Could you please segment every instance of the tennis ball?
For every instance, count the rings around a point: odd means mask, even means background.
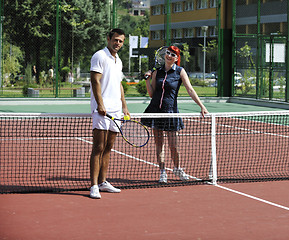
[[[129,115],[125,115],[124,118],[124,120],[130,120],[130,116]]]

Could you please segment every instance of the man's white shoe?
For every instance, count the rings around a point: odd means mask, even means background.
[[[101,197],[100,192],[99,194],[99,189],[98,185],[93,185],[90,189],[90,196],[91,198],[100,199]]]
[[[121,192],[121,190],[112,186],[108,181],[106,181],[98,185],[100,191],[104,192],[117,193]]]

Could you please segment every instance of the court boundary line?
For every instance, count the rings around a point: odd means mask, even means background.
[[[255,200],[272,206],[283,209],[289,211],[289,207],[286,207],[282,205],[274,203],[270,201],[248,194],[242,192],[229,188],[222,186],[216,183],[206,182],[207,185],[210,185],[236,194],[239,195]],[[157,167],[158,167],[158,164],[147,161],[133,156],[119,151],[114,149],[112,149],[112,151],[118,154],[123,155],[127,157],[131,158],[143,163]],[[91,144],[93,143],[91,142],[80,138],[77,139]],[[202,180],[190,175],[188,176],[191,178],[197,180]],[[166,170],[173,171],[172,169],[168,168],[166,168]]]
[[[257,197],[256,197],[252,195],[241,192],[233,189],[222,186],[218,184],[216,184],[208,183],[208,184],[221,189],[237,194],[254,200],[265,203],[266,204],[273,206],[289,211],[289,207],[286,207],[282,205],[274,203],[270,201]]]

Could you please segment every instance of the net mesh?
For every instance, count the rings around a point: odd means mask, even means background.
[[[137,147],[141,147],[145,145],[148,141],[150,136],[149,132],[145,126],[136,121],[126,121],[122,123],[120,128],[125,139],[131,144]]]
[[[153,136],[153,132],[150,128],[150,141],[145,147],[136,148],[128,144],[118,135],[110,157],[110,164],[108,172],[108,180],[113,185],[120,188],[170,186],[185,184],[198,184],[210,181],[226,182],[239,181],[256,181],[289,179],[289,115],[288,111],[266,112],[220,114],[210,114],[202,119],[199,114],[131,114],[132,119],[137,120],[154,117],[161,121],[168,117],[181,117],[186,128],[177,132],[177,142],[180,166],[189,176],[189,180],[184,182],[173,173],[174,166],[169,145],[168,137],[170,133],[164,135],[165,166],[168,177],[168,184],[159,184],[160,170],[157,162],[155,141],[157,136]],[[0,193],[61,191],[74,190],[86,190],[90,188],[89,162],[92,144],[91,116],[84,114],[1,114],[0,119]]]

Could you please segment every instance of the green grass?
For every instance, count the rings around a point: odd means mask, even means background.
[[[1,89],[0,90],[0,98],[9,98],[24,97],[22,93],[22,87],[6,87]],[[58,94],[59,99],[60,98],[68,97],[73,97],[73,89],[75,89],[80,87],[82,86],[77,85],[65,84],[63,85],[62,85]],[[195,86],[194,88],[198,95],[201,96],[216,96],[216,88],[212,87],[203,87]],[[43,98],[45,97],[50,98],[54,98],[55,96],[55,90],[52,89],[54,88],[50,86],[48,87],[37,87],[38,90],[39,88],[39,98]],[[143,96],[141,94],[137,92],[136,87],[135,85],[130,85],[128,88],[127,92],[124,94],[128,97],[139,97]],[[179,96],[189,96],[184,86],[181,86],[179,93]],[[84,97],[90,97],[90,93],[86,93]]]
[[[207,97],[217,96],[217,92],[215,87],[206,87],[194,86],[195,91],[196,91],[199,96],[209,96]],[[130,85],[125,95],[128,96],[141,96],[141,94],[137,92],[135,85]],[[187,92],[187,91],[184,86],[181,86],[179,92],[179,96],[189,96]],[[148,96],[148,95],[149,94],[145,95]]]

